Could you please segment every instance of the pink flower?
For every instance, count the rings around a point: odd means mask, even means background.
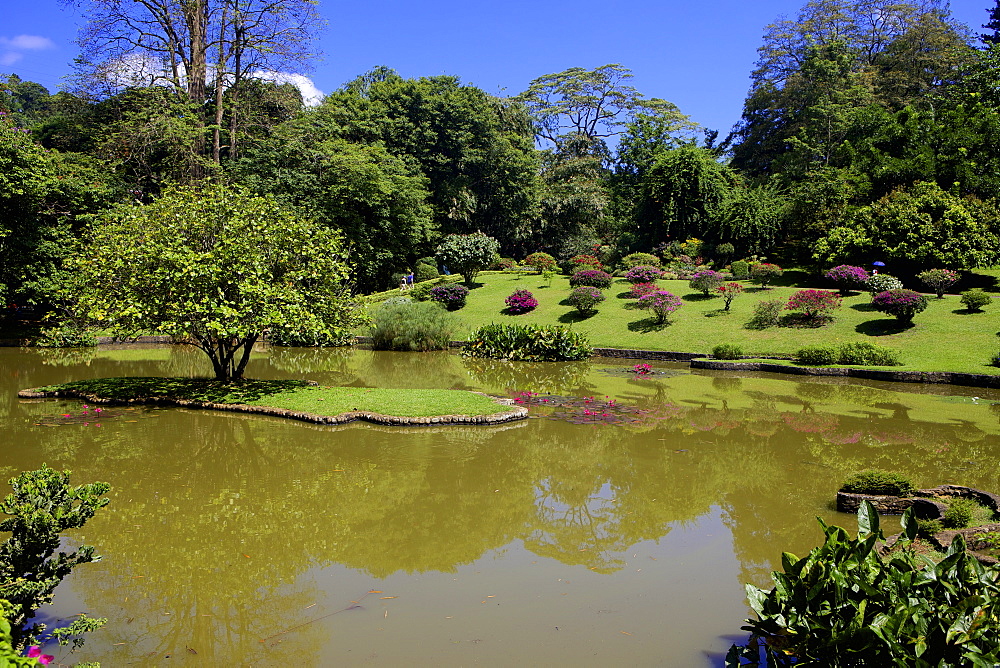
[[[39,664],[44,665],[49,665],[54,658],[53,655],[42,654],[39,646],[31,646],[28,651],[27,656],[29,658],[36,658]]]

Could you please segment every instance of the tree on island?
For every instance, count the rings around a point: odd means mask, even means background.
[[[273,199],[222,186],[177,187],[149,205],[123,205],[97,218],[80,254],[70,262],[74,277],[64,289],[81,316],[117,337],[127,338],[143,334],[171,335],[204,351],[210,357],[217,380],[227,382],[241,379],[255,343],[271,328],[293,329],[330,335],[356,324],[359,314],[349,297],[347,257],[338,234],[284,209]]]

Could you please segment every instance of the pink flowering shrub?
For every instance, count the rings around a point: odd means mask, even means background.
[[[712,292],[716,291],[719,286],[723,284],[725,280],[722,274],[713,270],[707,269],[696,272],[692,275],[689,281],[689,286],[693,289],[701,291],[705,296],[709,296]]]
[[[729,282],[717,287],[716,290],[722,297],[724,301],[724,310],[729,312],[732,301],[744,291],[743,287],[740,283],[734,282]]]
[[[595,269],[587,269],[578,271],[571,276],[569,280],[570,285],[574,287],[581,286],[586,286],[605,289],[611,286],[612,279],[611,275],[603,271]]]
[[[648,265],[638,265],[628,270],[624,276],[627,281],[633,284],[650,283],[661,277],[663,273],[659,268]]]
[[[750,266],[750,280],[765,289],[775,278],[780,277],[783,273],[782,267],[769,263],[757,263]]]
[[[829,316],[841,306],[841,298],[832,292],[823,290],[807,289],[798,291],[792,295],[785,307],[786,310],[802,311],[806,318],[810,320],[816,320]]]
[[[659,289],[655,283],[649,282],[644,283],[637,283],[633,285],[629,293],[632,298],[638,299]]]
[[[925,285],[936,293],[937,298],[942,299],[946,290],[957,282],[960,278],[958,273],[954,271],[946,269],[932,269],[920,273],[917,276]]]
[[[538,301],[535,299],[530,291],[523,289],[519,289],[505,299],[509,312],[516,315],[529,312],[538,306]]]
[[[464,307],[470,290],[461,284],[450,284],[435,287],[430,290],[429,296],[431,300],[441,303],[449,310],[457,310]]]
[[[911,290],[901,289],[893,289],[877,293],[872,300],[873,307],[879,311],[895,317],[902,322],[910,322],[916,313],[923,311],[928,306],[928,300],[926,296]]]
[[[575,288],[571,293],[567,300],[569,304],[575,307],[581,314],[586,315],[596,312],[596,305],[604,301],[605,297],[601,291],[594,287],[588,286],[581,286]]]
[[[825,277],[838,285],[841,296],[847,296],[852,289],[859,289],[864,287],[867,283],[870,277],[869,273],[863,268],[858,266],[844,265],[840,265],[831,269],[825,273]]]
[[[664,323],[670,314],[677,310],[683,304],[680,298],[667,291],[658,290],[642,297],[637,301],[640,308],[652,310],[657,323]]]

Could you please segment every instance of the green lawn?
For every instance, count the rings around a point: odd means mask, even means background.
[[[455,338],[463,339],[478,326],[492,322],[518,322],[542,324],[567,324],[589,336],[593,346],[708,353],[721,342],[739,344],[748,355],[792,355],[802,346],[867,341],[900,350],[904,366],[900,369],[978,373],[998,373],[988,359],[1000,349],[996,305],[987,306],[983,313],[968,313],[954,294],[942,300],[931,298],[929,308],[916,316],[911,327],[902,326],[895,319],[870,309],[867,292],[845,298],[832,323],[818,328],[777,327],[764,330],[745,329],[755,302],[770,299],[786,300],[799,288],[777,287],[764,290],[746,284],[747,291],[735,299],[729,312],[722,311],[722,298],[706,298],[690,289],[686,281],[659,281],[659,285],[683,298],[684,303],[665,326],[655,325],[646,311],[635,309],[635,300],[624,297],[630,286],[624,279],[616,279],[611,288],[604,291],[607,298],[592,317],[581,317],[573,308],[560,303],[569,295],[568,276],[556,276],[548,288],[541,276],[504,273],[481,273],[477,280],[478,286],[471,291],[467,306],[455,314],[462,324]],[[518,316],[504,315],[505,298],[516,289],[529,289],[540,303],[533,312]]]
[[[387,415],[409,417],[431,417],[445,415],[490,415],[510,410],[509,406],[503,406],[488,397],[464,390],[420,389],[395,389],[315,386],[303,381],[286,380],[280,381],[250,380],[229,384],[200,379],[139,377],[85,380],[38,388],[42,391],[74,390],[106,399],[121,400],[161,397],[217,403],[272,407],[332,417],[350,411],[366,411]]]

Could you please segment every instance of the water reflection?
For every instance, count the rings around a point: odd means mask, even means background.
[[[829,507],[838,482],[861,467],[900,470],[921,486],[952,482],[1000,490],[996,454],[1000,425],[991,398],[916,386],[793,381],[767,376],[676,373],[646,378],[600,371],[615,361],[554,365],[524,365],[466,360],[452,354],[373,353],[362,350],[273,350],[254,357],[252,372],[259,377],[309,377],[325,383],[406,387],[462,387],[499,393],[524,391],[606,396],[641,409],[641,419],[626,426],[550,419],[552,409],[532,408],[535,419],[494,428],[391,429],[360,425],[325,427],[269,418],[176,409],[137,411],[133,419],[108,420],[99,429],[84,424],[34,427],[43,416],[74,410],[80,402],[12,400],[16,389],[84,376],[204,374],[202,361],[182,348],[151,349],[145,362],[140,349],[101,350],[87,365],[55,367],[34,351],[0,351],[5,390],[0,395],[0,416],[7,439],[0,474],[36,467],[42,462],[74,470],[74,480],[109,480],[114,501],[83,533],[107,558],[83,571],[56,600],[112,619],[83,656],[113,664],[171,661],[246,664],[357,662],[362,648],[386,666],[405,659],[407,643],[436,643],[454,654],[408,656],[410,664],[591,662],[597,647],[614,649],[604,662],[661,666],[666,656],[682,665],[697,665],[715,637],[734,632],[745,612],[741,581],[765,584],[782,551],[805,552],[818,540],[814,516],[848,524]],[[453,645],[455,608],[472,620],[492,596],[517,598],[528,583],[551,599],[526,598],[519,607],[501,608]],[[372,589],[391,589],[393,609],[373,595],[357,609],[314,623]],[[692,598],[713,602],[703,616],[688,612]]]

